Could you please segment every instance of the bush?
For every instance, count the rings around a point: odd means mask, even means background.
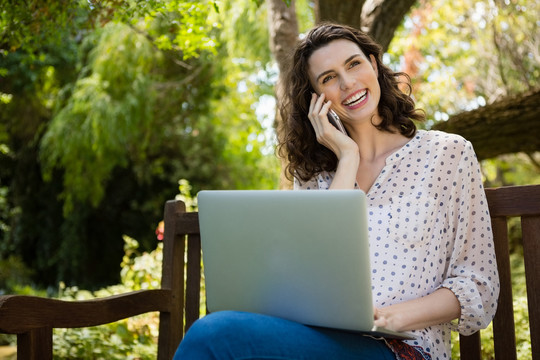
[[[33,291],[28,289],[32,272],[24,263],[20,257],[12,255],[6,259],[0,259],[0,295],[9,294],[23,294],[33,293]]]
[[[55,329],[53,335],[54,359],[90,359],[94,360],[107,359],[155,359],[157,355],[157,342],[159,326],[159,313],[149,313],[101,326],[77,329]],[[124,255],[121,272],[121,284],[112,286],[93,292],[71,287],[67,288],[61,283],[59,298],[65,300],[85,300],[104,297],[142,289],[150,289],[159,288],[161,279],[162,245],[160,242],[154,251],[140,254],[137,250],[139,245],[137,241],[124,235]]]
[[[159,333],[159,313],[149,313],[110,324],[95,327],[76,329],[55,329],[53,333],[54,359],[90,359],[94,360],[107,359],[155,359],[157,355],[157,341]],[[124,254],[121,266],[121,284],[107,287],[97,291],[91,292],[74,287],[66,288],[61,282],[59,298],[66,300],[85,300],[95,298],[100,298],[142,289],[153,289],[160,288],[163,252],[163,243],[159,242],[155,250],[149,253],[142,253],[138,251],[139,243],[134,239],[124,235]],[[190,194],[191,187],[188,181],[181,179],[179,183],[179,193],[176,198],[183,200],[190,211],[196,208],[196,200]],[[156,230],[157,240],[163,240],[163,221]]]

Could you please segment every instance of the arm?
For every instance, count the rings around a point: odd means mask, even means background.
[[[440,288],[428,295],[420,298],[382,308],[375,308],[375,325],[380,326],[396,331],[407,331],[421,329],[434,325],[451,321],[460,317],[460,304],[453,292],[445,288]]]
[[[482,182],[480,167],[471,144],[466,141],[458,167],[461,174],[455,177],[453,182],[454,188],[450,190],[455,195],[452,200],[448,212],[455,231],[455,241],[453,245],[453,250],[448,260],[449,264],[445,278],[440,286],[451,290],[459,301],[461,306],[461,313],[456,330],[465,335],[469,335],[488,326],[495,314],[499,290],[498,273],[489,211]]]

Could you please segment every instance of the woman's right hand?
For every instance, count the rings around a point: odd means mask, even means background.
[[[348,154],[352,154],[354,156],[358,156],[358,146],[350,137],[340,131],[334,126],[333,126],[328,119],[328,113],[332,104],[331,101],[324,102],[325,97],[324,93],[319,96],[313,92],[310,104],[308,116],[316,134],[317,141],[334,152],[339,160]]]
[[[328,113],[332,101],[324,102],[324,93],[320,96],[313,94],[311,99],[308,117],[316,133],[317,141],[335,153],[338,159],[338,164],[335,175],[331,184],[330,189],[354,189],[356,181],[356,177],[360,159],[358,145],[352,138],[340,131],[329,122],[328,117]]]

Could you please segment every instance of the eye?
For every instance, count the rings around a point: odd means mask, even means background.
[[[329,76],[325,76],[322,80],[322,82],[323,84],[329,81],[334,78],[334,75],[327,75]]]
[[[361,62],[358,60],[354,60],[350,62],[349,67],[350,68],[360,65]]]

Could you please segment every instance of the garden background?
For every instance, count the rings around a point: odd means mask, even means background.
[[[418,127],[456,132],[471,140],[479,156],[486,186],[540,183],[540,0],[365,0],[100,0],[0,0],[0,294],[22,293],[64,298],[85,298],[159,286],[160,258],[159,226],[165,201],[178,196],[189,200],[201,189],[274,189],[291,187],[281,176],[281,165],[274,153],[276,112],[287,54],[298,38],[318,20],[334,20],[363,28],[385,46],[384,62],[395,70],[409,72],[413,81],[413,94],[419,106],[427,111],[428,121]],[[155,358],[156,318],[153,314],[99,328],[55,331],[55,358]],[[516,273],[514,294],[522,310],[517,316],[519,354],[524,360],[531,356],[527,330],[521,323],[527,316],[520,243],[514,239],[511,245]],[[0,345],[12,344],[15,338],[2,335]],[[487,348],[486,360],[493,355]]]

